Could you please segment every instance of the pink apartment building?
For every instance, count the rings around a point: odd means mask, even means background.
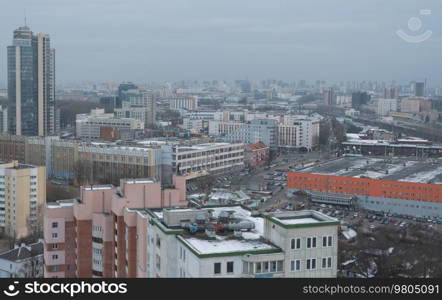
[[[77,277],[81,278],[100,277],[110,278],[139,277],[146,277],[146,259],[147,251],[146,236],[147,220],[142,214],[138,214],[136,209],[181,206],[187,206],[186,195],[186,181],[184,176],[173,176],[173,187],[162,187],[161,182],[150,179],[121,179],[119,188],[112,185],[85,186],[81,187],[80,199],[62,200],[47,204],[44,210],[44,277],[49,278]]]

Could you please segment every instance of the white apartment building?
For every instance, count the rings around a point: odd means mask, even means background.
[[[293,116],[287,115],[279,119],[274,118],[270,119],[256,119],[246,123],[237,122],[209,121],[209,135],[222,138],[226,141],[231,142],[236,142],[251,143],[262,142],[273,148],[281,147],[288,148],[306,148],[310,150],[318,145],[319,141],[319,124],[320,120],[316,118],[310,118],[303,116]]]
[[[3,253],[0,253],[0,278],[38,278],[43,277],[43,241],[39,241],[39,242],[27,245],[23,244]]]
[[[76,119],[76,135],[81,138],[96,139],[100,139],[100,129],[103,127],[109,127],[126,130],[137,129],[144,129],[144,122],[133,118],[119,118],[114,116],[114,114],[105,113],[103,109],[94,109],[88,114],[77,114]]]
[[[315,211],[294,211],[274,214],[256,215],[240,206],[223,206],[188,209],[148,209],[140,212],[147,219],[147,277],[152,278],[160,277],[187,278],[269,278],[273,277],[288,278],[333,278],[337,276],[338,220]]]
[[[296,118],[285,118],[284,123],[279,125],[278,130],[278,143],[279,147],[294,148],[305,148],[309,150],[315,147],[319,144],[319,126],[320,120],[313,118],[303,118],[300,117]]]
[[[172,169],[174,173],[186,174],[202,172],[217,173],[221,173],[230,170],[244,168],[244,144],[240,143],[206,143],[204,144],[200,144],[188,146],[163,146],[166,147],[170,147],[173,151],[164,151],[164,153],[172,156],[170,160],[163,158],[164,163],[169,160],[172,164]]]
[[[195,119],[214,120],[219,120],[219,121],[223,120],[224,114],[224,112],[222,111],[186,111],[183,115],[183,117],[186,117],[190,119]]]
[[[167,99],[168,103],[169,101],[169,106],[171,110],[181,110],[179,109],[196,110],[198,107],[198,98],[197,96],[183,95],[178,95]]]
[[[180,128],[187,130],[193,133],[200,133],[202,130],[207,128],[208,126],[208,121],[201,119],[191,119],[186,117],[182,119],[184,124],[180,125]]]
[[[390,112],[394,112],[398,111],[398,100],[396,99],[378,99],[377,104],[377,114],[380,116],[387,116]]]

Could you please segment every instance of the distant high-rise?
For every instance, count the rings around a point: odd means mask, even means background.
[[[414,87],[415,96],[420,97],[424,97],[425,95],[425,91],[424,93],[425,87],[425,83],[423,82],[415,82],[415,89]]]
[[[352,93],[352,108],[356,109],[360,109],[361,106],[367,104],[370,100],[370,95],[365,92],[359,92],[361,91]]]
[[[389,87],[391,88],[385,88],[384,91],[384,98],[387,99],[396,99],[397,97],[397,89],[393,87]]]
[[[29,27],[25,26],[15,30],[13,34],[13,41],[12,45],[7,47],[8,89],[9,112],[8,115],[8,126],[10,134],[33,136],[44,136],[54,134],[56,129],[55,122],[55,50],[50,48],[50,40],[49,35],[40,33],[36,35],[33,34]]]
[[[333,88],[325,88],[323,93],[324,97],[324,104],[327,105],[334,105],[336,104],[334,90]]]
[[[138,86],[130,82],[123,82],[125,83],[121,83],[118,88],[118,97],[116,100],[116,104],[115,108],[120,108],[122,107],[122,103],[125,99],[125,95],[127,91],[134,90],[138,90]]]

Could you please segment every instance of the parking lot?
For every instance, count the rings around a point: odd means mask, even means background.
[[[415,218],[417,217],[395,214],[385,214],[381,212],[377,212],[354,208],[314,203],[310,203],[306,206],[311,209],[317,210],[337,219],[341,220],[341,224],[349,226],[350,228],[355,227],[360,227],[360,229],[365,231],[370,230],[375,230],[384,227],[389,227],[398,230],[417,229],[430,231],[435,230],[442,232],[442,224],[438,224],[437,219]]]

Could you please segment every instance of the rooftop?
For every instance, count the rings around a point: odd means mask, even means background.
[[[334,225],[338,220],[316,211],[308,210],[301,211],[294,211],[284,212],[268,215],[272,220],[287,226],[294,227],[302,226],[302,227],[310,225],[312,226],[329,225]]]
[[[227,143],[204,143],[202,144],[198,144],[190,146],[181,146],[177,147],[178,152],[192,151],[197,150],[211,150],[209,149],[225,146],[230,146],[235,144]]]
[[[248,252],[263,251],[266,253],[280,252],[279,248],[268,242],[263,239],[264,229],[264,220],[261,216],[254,217],[250,211],[240,206],[221,206],[217,207],[208,207],[200,209],[192,208],[176,208],[166,210],[169,212],[182,212],[184,217],[191,218],[190,214],[193,212],[200,214],[211,213],[212,217],[217,219],[221,216],[225,217],[228,213],[232,215],[229,218],[229,224],[237,224],[242,222],[253,223],[253,229],[243,230],[240,236],[235,235],[233,231],[225,232],[217,232],[211,239],[203,232],[189,232],[191,230],[183,229],[179,226],[167,226],[165,220],[163,219],[165,210],[161,213],[153,210],[151,211],[154,216],[161,221],[161,225],[169,229],[182,229],[182,233],[178,237],[182,243],[197,255],[201,256],[221,254],[223,255],[235,253],[235,254]]]
[[[43,254],[43,242],[38,242],[33,244],[27,245],[23,244],[19,246],[14,249],[4,252],[0,254],[0,259],[11,261],[15,261],[13,262],[19,261],[33,257],[38,256]]]
[[[318,164],[299,170],[298,172],[317,174],[343,176],[361,178],[383,179],[387,180],[440,184],[442,183],[442,159],[426,159],[422,160],[409,158],[384,158],[350,157],[341,158]]]

